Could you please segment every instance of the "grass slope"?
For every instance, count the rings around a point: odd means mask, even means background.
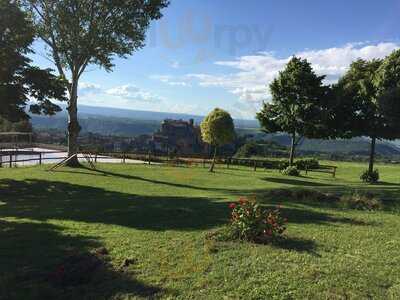
[[[147,299],[151,298],[180,299],[365,299],[398,299],[400,294],[400,220],[396,201],[400,195],[399,167],[378,165],[384,183],[371,186],[361,184],[358,178],[365,165],[341,162],[336,180],[326,174],[312,173],[307,177],[293,178],[285,177],[274,171],[254,171],[238,168],[228,170],[221,168],[214,174],[209,174],[206,169],[126,165],[99,165],[100,171],[62,169],[53,173],[46,172],[44,167],[0,169],[0,299]],[[283,204],[283,214],[289,218],[286,242],[276,246],[245,243],[227,243],[215,244],[204,240],[205,233],[228,222],[228,202],[236,200],[240,196],[253,194],[267,205]],[[388,211],[370,212],[336,209],[330,206],[279,199],[270,199],[264,195],[273,188],[308,188],[343,193],[353,190],[372,190],[386,199]],[[89,284],[60,287],[45,279],[71,251],[85,252],[103,246],[109,250],[110,264],[94,274]],[[123,266],[128,258],[131,264]]]

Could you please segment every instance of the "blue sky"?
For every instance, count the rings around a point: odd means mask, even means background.
[[[215,107],[225,108],[236,118],[253,118],[261,103],[269,99],[268,84],[284,66],[293,53],[308,59],[318,73],[328,75],[328,82],[334,82],[346,69],[351,61],[359,57],[368,59],[382,57],[400,47],[400,0],[362,1],[325,1],[309,0],[305,1],[241,0],[171,0],[171,5],[165,10],[163,19],[153,23],[148,33],[147,46],[126,60],[116,59],[114,71],[110,73],[91,65],[81,79],[79,103],[89,105],[160,111],[169,111],[204,115]],[[38,65],[54,67],[44,57],[42,48],[38,43],[35,47],[37,53],[33,58]]]

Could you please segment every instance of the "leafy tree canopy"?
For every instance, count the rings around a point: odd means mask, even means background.
[[[270,85],[270,90],[272,97],[271,103],[264,103],[263,109],[256,115],[265,131],[269,133],[282,132],[295,133],[300,136],[315,137],[319,137],[323,132],[324,127],[321,121],[325,115],[322,110],[324,97],[328,90],[323,84],[324,76],[317,76],[313,70],[310,63],[304,59],[293,57],[289,62],[284,70],[280,72]]]
[[[15,122],[29,118],[26,112],[26,107],[29,106],[32,113],[38,114],[42,113],[52,115],[61,109],[50,101],[54,99],[61,100],[65,100],[65,83],[61,80],[52,74],[50,69],[43,70],[39,68],[30,65],[31,60],[26,56],[33,51],[30,48],[34,38],[34,31],[25,13],[20,10],[15,1],[5,0],[0,0],[0,116],[10,121]],[[30,100],[34,100],[33,104],[29,104]]]
[[[170,3],[166,0],[132,0],[120,1],[98,0],[65,0],[61,1],[45,0],[24,0],[25,5],[32,14],[39,35],[50,48],[50,54],[62,74],[65,68],[69,69],[72,73],[81,74],[87,65],[96,64],[110,71],[113,66],[112,59],[114,55],[125,57],[144,46],[145,34],[151,20],[161,18],[161,10]]]
[[[221,109],[217,108],[210,113],[206,117],[201,124],[201,132],[203,141],[211,145],[216,146],[221,146],[232,142],[235,137],[235,133],[233,120],[229,113]]]
[[[151,21],[162,17],[161,10],[169,4],[169,0],[127,0],[121,1],[99,0],[21,0],[25,7],[30,13],[39,36],[47,46],[48,55],[54,62],[61,76],[69,80],[68,88],[69,96],[67,109],[69,114],[68,135],[68,148],[69,156],[76,154],[79,148],[78,139],[80,128],[77,115],[78,89],[79,79],[89,65],[97,65],[111,72],[113,65],[113,60],[115,56],[124,58],[145,45],[145,35]],[[69,166],[79,166],[78,160],[75,158],[69,161]]]
[[[394,137],[399,138],[400,136],[400,125],[399,127],[400,119],[400,50],[396,50],[387,57],[385,59],[378,70],[375,81],[375,85],[378,90],[378,102],[385,116],[388,120],[393,131]]]
[[[344,105],[338,107],[346,120],[344,123],[336,122],[339,126],[346,124],[348,133],[353,136],[364,136],[389,139],[393,138],[393,132],[381,110],[378,101],[378,89],[375,83],[378,70],[382,64],[382,60],[374,60],[368,61],[359,59],[350,65],[349,69],[343,77],[339,81],[337,86],[339,90],[341,102]]]
[[[376,74],[375,85],[381,95],[382,94],[392,89],[400,87],[400,49],[395,51],[394,51],[388,56],[384,60],[380,66]]]
[[[271,103],[264,103],[261,111],[257,113],[257,117],[264,131],[268,133],[281,132],[288,132],[292,138],[292,145],[291,149],[290,162],[293,163],[294,153],[295,148],[303,137],[318,138],[329,136],[330,132],[327,126],[328,109],[324,102],[329,92],[329,88],[323,85],[324,76],[320,76],[316,75],[308,61],[297,57],[293,57],[270,85],[270,90],[272,97]]]

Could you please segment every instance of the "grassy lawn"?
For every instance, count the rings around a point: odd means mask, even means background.
[[[63,169],[52,173],[46,172],[44,167],[0,169],[0,299],[147,299],[152,298],[175,299],[341,299],[400,299],[400,217],[397,203],[400,196],[400,166],[378,165],[383,183],[371,186],[360,183],[359,175],[366,165],[351,163],[334,163],[339,166],[336,179],[327,174],[313,173],[297,178],[281,176],[277,171],[253,171],[249,168],[217,169],[216,174],[209,174],[206,169],[127,165],[99,164],[99,171]],[[228,203],[244,196],[253,194],[266,205],[283,204],[283,213],[289,220],[286,242],[276,245],[262,245],[247,243],[214,243],[204,239],[206,232],[226,224],[229,218]],[[345,210],[314,202],[297,202],[292,199],[270,199],[268,191],[276,188],[302,188],[340,193],[369,190],[379,194],[385,200],[385,210],[377,212]],[[86,283],[61,286],[49,277],[66,257],[74,253],[86,253],[104,247],[108,250],[108,263],[89,276],[91,280]]]

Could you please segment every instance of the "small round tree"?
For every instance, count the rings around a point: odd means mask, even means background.
[[[208,114],[201,124],[201,133],[203,141],[209,144],[214,147],[214,154],[212,163],[209,171],[213,173],[214,169],[217,152],[218,147],[233,142],[235,136],[234,125],[233,120],[229,113],[216,107],[213,111]]]

